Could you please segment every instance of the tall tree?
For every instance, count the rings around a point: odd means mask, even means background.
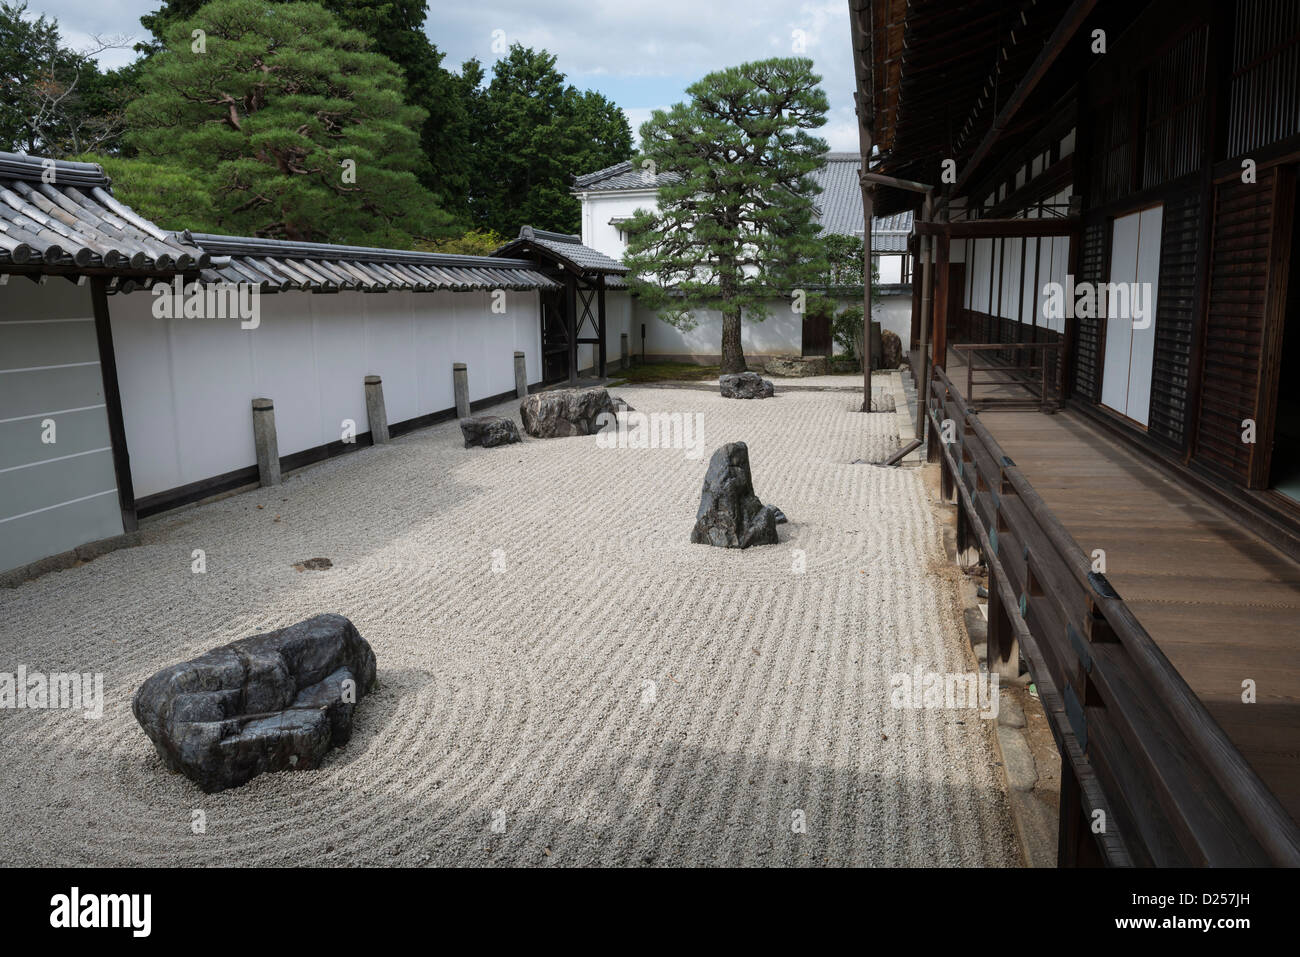
[[[665,320],[681,328],[693,328],[697,309],[717,310],[722,314],[721,370],[724,374],[745,371],[741,334],[742,315],[759,322],[768,315],[764,304],[775,295],[792,296],[825,275],[825,250],[812,219],[814,195],[819,191],[810,174],[824,164],[825,141],[807,132],[824,125],[828,102],[809,58],[778,58],[750,63],[710,74],[686,89],[691,101],[656,111],[641,128],[642,153],[659,173],[676,173],[676,180],[660,185],[658,211],[639,210],[627,226],[631,235],[625,259],[633,291]]]
[[[438,194],[445,207],[467,225],[469,220],[469,194],[472,175],[472,156],[464,147],[470,124],[467,108],[467,95],[462,77],[442,66],[444,55],[424,32],[428,0],[321,0],[322,6],[333,13],[344,26],[363,32],[372,41],[372,49],[395,63],[405,76],[407,102],[428,114],[419,126],[420,146],[427,163],[416,171],[423,183]],[[156,10],[142,17],[141,22],[154,35],[154,43],[139,47],[147,53],[162,49],[162,38],[170,27],[194,16],[205,0],[167,0]],[[265,0],[269,3],[282,3],[290,0]],[[481,79],[481,72],[475,76],[474,85]]]
[[[144,160],[186,169],[207,183],[216,213],[212,228],[261,236],[316,241],[407,245],[414,236],[446,233],[450,219],[413,173],[421,161],[417,132],[425,114],[404,102],[402,77],[392,62],[370,50],[366,35],[346,28],[316,3],[284,3],[269,17],[264,0],[213,0],[189,19],[166,28],[165,49],[151,56],[141,72],[142,95],[128,108],[129,142]],[[148,195],[130,197],[147,214],[151,207]]]
[[[0,149],[17,150],[60,159],[89,150],[114,150],[124,127],[124,109],[128,96],[121,88],[121,79],[128,71],[101,73],[93,57],[107,49],[125,45],[130,41],[98,37],[86,51],[76,51],[64,46],[57,22],[43,15],[29,19],[26,3],[0,2]]]
[[[570,193],[570,176],[622,161],[632,154],[632,136],[626,118],[618,107],[597,92],[576,90],[556,68],[556,56],[515,44],[493,67],[493,77],[473,115],[484,133],[475,150],[479,177],[474,193],[476,199],[475,218],[479,224],[513,236],[523,224],[570,233],[579,231],[580,204]]]

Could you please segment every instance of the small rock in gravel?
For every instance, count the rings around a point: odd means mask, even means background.
[[[508,444],[519,443],[521,439],[517,428],[513,420],[502,416],[480,415],[462,419],[459,424],[463,435],[465,448],[476,447],[490,448]]]
[[[300,572],[307,570],[326,570],[332,568],[332,561],[328,558],[318,557],[301,561],[294,564],[293,567]]]

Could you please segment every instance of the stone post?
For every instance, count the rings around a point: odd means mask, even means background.
[[[629,367],[629,338],[627,333],[620,333],[620,346],[621,370],[627,370]]]
[[[279,485],[281,481],[280,463],[273,402],[268,398],[253,398],[252,403],[252,411],[256,457],[260,483],[263,487]]]
[[[453,380],[457,418],[467,418],[470,414],[470,406],[467,367],[465,363],[453,363]]]
[[[525,352],[517,351],[514,354],[514,372],[517,398],[524,399],[528,394],[528,389]]]
[[[390,441],[381,377],[376,375],[367,375],[364,380],[366,407],[372,444],[386,444]]]

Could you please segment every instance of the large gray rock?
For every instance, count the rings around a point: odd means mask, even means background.
[[[610,420],[598,424],[597,419],[603,413],[615,416],[621,407],[602,386],[588,388],[555,390],[531,394],[521,402],[520,411],[525,431],[530,435],[543,438],[577,436],[595,434]]]
[[[209,793],[237,786],[264,772],[316,768],[327,751],[350,740],[355,701],[375,687],[376,661],[371,648],[348,619],[337,615],[321,615],[279,630],[242,639],[156,673],[139,688],[132,702],[133,712],[168,769],[183,773]]]
[[[505,417],[484,415],[468,417],[459,421],[466,448],[477,446],[488,448],[520,442],[521,438],[513,420]]]
[[[719,380],[721,393],[723,397],[747,399],[771,397],[774,393],[774,388],[771,382],[752,372],[722,375]]]
[[[741,548],[778,542],[776,527],[779,518],[785,517],[772,505],[764,506],[754,493],[747,446],[744,442],[734,442],[719,448],[712,456],[705,476],[701,500],[691,538],[691,542],[731,548]]]
[[[793,377],[800,377],[817,376],[830,374],[831,368],[831,361],[829,357],[821,356],[784,356],[769,358],[765,364],[766,372],[770,375]]]

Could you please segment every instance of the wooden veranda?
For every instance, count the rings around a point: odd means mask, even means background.
[[[959,548],[978,548],[990,572],[989,667],[1013,675],[1022,652],[1036,680],[1063,756],[1061,863],[1199,864],[1296,863],[1300,860],[1300,668],[1294,650],[1300,640],[1300,564],[1073,409],[1051,413],[993,408],[975,411],[966,403],[964,358],[956,349],[948,353],[949,373],[935,368],[928,393],[931,459],[942,462],[945,492],[959,505]],[[1024,387],[1011,383],[980,389],[988,397],[1010,398]],[[1105,833],[1094,830],[1097,810],[1111,823]]]

